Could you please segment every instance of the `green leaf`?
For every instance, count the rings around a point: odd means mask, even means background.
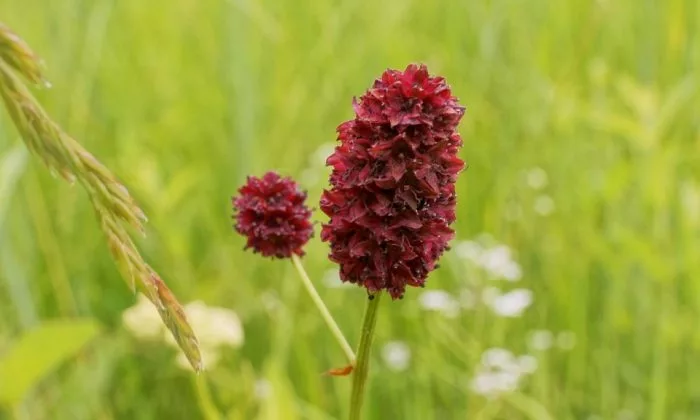
[[[0,359],[0,405],[11,407],[21,402],[28,392],[39,384],[41,380],[63,363],[76,355],[85,345],[99,334],[99,324],[93,319],[69,319],[67,320],[55,320],[49,321],[21,336]]]

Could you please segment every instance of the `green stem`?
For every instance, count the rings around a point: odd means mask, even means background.
[[[195,388],[197,400],[202,414],[205,420],[220,420],[221,417],[219,412],[214,404],[206,378],[204,374],[193,374],[193,385]]]
[[[354,366],[356,362],[356,358],[351,346],[349,344],[333,317],[315,288],[304,268],[299,257],[296,255],[292,255],[292,261],[301,278],[306,289],[334,337],[342,349],[346,356],[350,365]]]
[[[365,385],[367,381],[369,366],[370,352],[373,339],[377,316],[377,312],[381,295],[381,291],[370,296],[363,319],[360,342],[357,353],[358,357],[356,366],[354,370],[351,399],[350,416],[350,420],[359,420],[361,416],[361,412],[364,394]]]

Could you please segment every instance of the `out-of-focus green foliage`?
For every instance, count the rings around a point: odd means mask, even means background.
[[[207,375],[216,405],[234,419],[326,419],[346,416],[350,380],[320,375],[344,358],[310,304],[289,262],[264,260],[243,251],[243,240],[232,233],[229,200],[246,175],[276,169],[301,180],[314,206],[328,177],[322,161],[335,140],[335,126],[352,116],[351,97],[361,94],[384,69],[424,61],[432,72],[444,75],[468,110],[461,126],[469,168],[459,182],[458,240],[467,240],[486,232],[512,249],[523,270],[520,284],[492,283],[506,290],[519,286],[534,291],[534,304],[519,317],[499,317],[483,304],[446,316],[421,309],[422,290],[409,290],[404,301],[382,302],[366,404],[368,419],[495,418],[605,418],[694,419],[700,415],[700,329],[700,118],[700,4],[694,0],[546,1],[336,1],[308,4],[276,1],[0,0],[0,20],[19,32],[47,64],[46,75],[54,87],[34,92],[55,120],[121,178],[149,216],[146,238],[138,241],[144,255],[184,303],[199,299],[237,311],[247,333],[242,348],[226,352]],[[33,327],[47,320],[79,315],[98,319],[108,334],[47,377],[23,405],[0,416],[33,419],[193,419],[202,416],[190,373],[177,367],[170,345],[133,339],[122,327],[122,314],[136,299],[120,280],[84,192],[56,180],[34,159],[16,151],[20,141],[5,112],[0,123],[0,359]],[[497,346],[536,356],[538,369],[519,384],[519,393],[492,400],[476,394],[471,385],[484,350]],[[365,295],[359,288],[326,288],[327,246],[314,238],[303,262],[352,343],[357,340]],[[483,288],[453,249],[426,285],[458,296],[467,288],[479,299]],[[575,345],[535,352],[527,343],[534,330],[552,331],[555,337],[575,337]],[[381,355],[390,341],[405,342],[412,356],[407,370],[396,372]],[[548,182],[532,182],[542,170]]]
[[[11,408],[19,404],[29,391],[38,384],[41,379],[62,363],[75,356],[81,348],[97,335],[99,331],[98,325],[92,320],[64,320],[47,322],[37,328],[31,330],[17,339],[16,343],[0,358],[0,378],[4,378],[0,385],[0,404],[7,408]]]

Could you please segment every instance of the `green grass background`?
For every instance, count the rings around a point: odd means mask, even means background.
[[[700,92],[700,3],[694,0],[639,0],[343,1],[311,2],[235,0],[0,0],[0,19],[24,37],[45,60],[52,89],[35,91],[53,117],[124,180],[149,217],[147,238],[138,240],[144,254],[183,302],[197,299],[236,310],[244,322],[247,341],[208,375],[219,407],[231,418],[328,419],[346,416],[350,378],[329,378],[319,373],[342,363],[342,354],[309,304],[288,261],[267,261],[242,251],[243,240],[231,231],[230,197],[246,175],[273,169],[301,178],[314,206],[328,176],[314,151],[335,140],[335,126],[352,116],[351,98],[362,93],[383,70],[421,61],[446,78],[468,111],[460,127],[470,168],[460,178],[457,238],[469,239],[485,231],[514,249],[525,273],[522,285],[535,291],[535,303],[521,319],[499,319],[484,310],[465,312],[453,320],[419,310],[419,290],[409,290],[404,301],[383,302],[366,405],[367,419],[495,419],[546,418],[529,408],[540,403],[553,419],[700,419]],[[0,414],[0,418],[55,419],[196,419],[201,417],[189,375],[175,367],[169,347],[136,343],[120,328],[121,312],[135,301],[112,262],[84,191],[52,177],[39,161],[25,152],[4,111],[0,120],[0,158],[16,166],[15,177],[0,180],[0,355],[24,332],[44,320],[80,316],[98,319],[104,333],[78,356],[44,379],[18,408]],[[538,371],[523,384],[519,398],[490,401],[471,393],[468,383],[483,349],[499,346],[526,353],[526,335],[534,329],[572,330],[578,339],[573,350],[542,353]],[[354,344],[365,303],[363,290],[318,287]],[[556,211],[545,218],[532,210],[537,194],[523,180],[523,170],[541,166],[551,180],[545,191],[555,201]],[[381,363],[378,348],[390,340],[406,341],[414,354],[409,370],[395,374]],[[450,253],[426,285],[457,293],[468,281]],[[331,264],[317,234],[304,260],[317,283]],[[264,376],[274,385],[271,397],[262,402],[253,397],[253,382]],[[282,306],[266,310],[263,297],[276,296]]]

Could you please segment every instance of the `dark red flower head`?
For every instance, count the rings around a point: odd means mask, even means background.
[[[293,254],[304,255],[302,248],[312,236],[313,228],[310,220],[311,212],[304,204],[306,195],[291,178],[283,178],[274,172],[268,172],[261,178],[249,176],[246,184],[238,190],[239,196],[233,198],[235,228],[237,232],[247,237],[246,249],[250,248],[266,257],[289,258]]]
[[[330,259],[340,265],[341,280],[364,286],[371,293],[385,288],[395,299],[403,296],[406,286],[422,286],[455,233],[449,226],[455,219],[455,182],[465,163],[456,155],[463,142],[456,129],[464,112],[442,77],[430,77],[425,66],[409,65],[405,71],[387,70],[359,100],[354,101],[355,118],[340,125],[337,129],[339,144],[326,163],[333,168],[330,178],[331,190],[323,192],[320,207],[331,219],[322,229],[322,239],[331,243]]]

